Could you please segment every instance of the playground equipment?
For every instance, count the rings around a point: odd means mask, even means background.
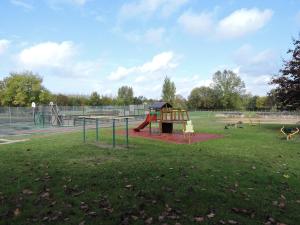
[[[147,114],[145,121],[136,128],[135,127],[134,131],[138,132],[142,129],[146,127],[146,126],[150,124],[150,122],[155,121],[157,121],[157,116],[156,114],[152,115],[151,114]]]
[[[57,106],[57,105],[52,102],[50,102],[49,107],[50,105],[51,119],[51,125],[54,126],[62,126],[63,124],[62,115],[60,115],[59,110]]]
[[[182,109],[174,109],[171,104],[164,102],[155,102],[154,104],[149,107],[149,114],[147,114],[145,121],[136,128],[133,130],[137,132],[149,125],[149,130],[150,134],[152,132],[151,127],[151,122],[155,122],[159,123],[159,129],[160,133],[172,133],[173,131],[173,124],[178,123],[178,124],[182,124],[184,129],[185,129],[186,124],[190,119],[189,120],[189,115],[187,111]]]
[[[192,121],[190,120],[188,121],[187,121],[186,125],[183,130],[184,137],[184,139],[187,134],[188,136],[188,141],[190,145],[191,142],[191,135],[194,134],[194,129],[192,123]]]
[[[245,128],[243,126],[243,122],[241,121],[236,122],[238,123],[227,123],[224,128],[225,129],[229,129],[230,127],[239,128]]]
[[[34,123],[35,125],[45,127],[45,125],[56,126],[64,126],[64,121],[63,116],[60,112],[58,106],[52,102],[50,102],[49,107],[41,106],[40,107],[36,107],[36,105],[34,105],[33,110],[33,117]]]
[[[83,141],[86,142],[87,138],[86,132],[87,126],[86,122],[89,120],[95,121],[96,135],[96,142],[99,142],[100,138],[99,139],[100,128],[99,124],[100,126],[101,121],[105,120],[107,121],[108,120],[112,122],[112,145],[114,149],[116,146],[116,121],[120,121],[124,120],[125,121],[126,141],[126,147],[129,148],[129,140],[128,123],[129,119],[133,119],[135,117],[123,117],[103,116],[80,116],[79,118],[83,120]]]
[[[291,140],[294,135],[298,133],[299,133],[299,131],[298,127],[294,128],[285,128],[284,126],[280,129],[281,133],[284,133],[282,134],[286,135],[286,139],[289,140]]]

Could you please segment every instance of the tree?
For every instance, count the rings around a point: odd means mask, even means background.
[[[257,100],[259,96],[255,95],[256,96],[249,96],[246,106],[246,109],[249,110],[256,110],[257,108]]]
[[[178,108],[184,109],[187,108],[187,101],[183,96],[178,94],[178,95],[175,96],[174,106]]]
[[[38,75],[28,71],[20,73],[10,73],[9,77],[4,78],[0,86],[1,105],[20,106],[29,106],[33,102],[39,103],[41,96],[45,102],[45,97],[43,93],[47,91],[42,85],[42,78]]]
[[[166,76],[164,80],[164,82],[162,90],[162,97],[163,101],[168,102],[172,104],[176,103],[175,102],[175,98],[176,88],[175,83],[170,80],[171,79]]]
[[[268,93],[266,103],[269,109],[276,110],[277,110],[277,104],[276,91],[277,90],[273,89]]]
[[[256,100],[256,108],[262,110],[262,109],[266,109],[267,107],[267,97],[265,96],[258,96]]]
[[[105,105],[106,106],[114,104],[113,103],[113,98],[108,96],[102,96],[102,98],[100,100],[100,105]]]
[[[299,36],[299,40],[293,39],[294,49],[289,49],[286,54],[291,54],[291,59],[287,60],[283,60],[283,68],[279,70],[279,75],[273,77],[270,83],[278,86],[275,89],[275,94],[277,101],[280,105],[281,108],[292,109],[300,109],[300,34]]]
[[[45,89],[44,90],[43,89],[39,95],[39,103],[45,105],[47,105],[54,99],[53,96],[50,91],[49,91]]]
[[[118,89],[118,103],[121,104],[128,105],[133,103],[133,91],[132,87],[127,86],[123,86]]]
[[[219,71],[216,72],[213,76],[213,82],[212,86],[214,90],[215,90],[218,97],[219,98],[220,106],[225,109],[235,109],[240,108],[242,104],[242,100],[241,97],[243,93],[244,95],[245,89],[245,85],[244,83],[239,76],[232,71],[230,70],[224,70],[223,72]]]
[[[92,92],[92,93],[89,100],[90,105],[95,106],[97,106],[101,104],[100,101],[101,101],[100,99],[100,95],[96,92]]]
[[[56,104],[62,106],[66,106],[70,105],[69,102],[70,104],[69,97],[67,95],[59,94],[55,96],[55,100]],[[73,105],[76,106],[76,104]]]
[[[189,108],[194,109],[212,109],[216,107],[217,105],[217,97],[213,89],[212,88],[203,86],[204,87],[198,87],[193,89],[190,94],[188,98],[188,102]]]
[[[143,96],[137,96],[139,97],[134,97],[133,100],[133,104],[138,105],[140,105],[147,101],[147,99]]]

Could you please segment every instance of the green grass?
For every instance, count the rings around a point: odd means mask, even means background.
[[[199,224],[194,219],[205,220],[200,224],[219,224],[220,219],[226,222],[233,220],[241,224],[263,224],[271,217],[278,222],[294,225],[300,222],[300,147],[299,134],[293,141],[287,141],[281,138],[278,131],[281,125],[269,125],[258,127],[246,126],[242,129],[234,129],[224,130],[224,125],[216,122],[212,115],[190,113],[197,132],[224,134],[224,138],[190,145],[177,145],[139,138],[130,138],[131,149],[125,150],[118,150],[99,148],[93,144],[94,131],[88,131],[88,144],[82,144],[82,133],[75,133],[39,136],[33,136],[30,141],[26,142],[0,146],[0,224],[79,224],[84,221],[88,224],[141,224],[150,223],[152,217],[152,224]],[[102,132],[101,141],[111,143],[110,129]],[[125,143],[124,137],[117,137],[117,143]]]

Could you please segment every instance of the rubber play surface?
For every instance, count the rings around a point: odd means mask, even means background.
[[[146,130],[141,130],[140,132],[136,132],[133,130],[129,130],[129,137],[142,137],[147,139],[151,139],[158,140],[171,143],[182,144],[188,144],[188,137],[184,138],[184,135],[181,133],[177,133],[169,134],[167,133],[159,134],[158,131],[154,131],[150,134],[148,129],[144,129]],[[223,138],[223,136],[221,135],[216,134],[200,133],[194,133],[191,137],[191,143],[194,143],[207,141],[213,139]],[[125,134],[125,131],[120,131],[119,130],[120,134]]]

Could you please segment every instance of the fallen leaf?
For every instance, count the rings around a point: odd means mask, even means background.
[[[195,217],[194,220],[199,223],[203,222],[204,221],[204,217]]]
[[[32,193],[34,192],[29,189],[25,189],[21,192],[26,195],[29,195],[34,194]]]
[[[90,216],[96,216],[98,214],[96,212],[92,211],[87,214]]]
[[[145,224],[152,224],[153,220],[153,218],[152,217],[148,218],[145,222]]]
[[[234,224],[232,225],[238,224],[238,222],[234,220],[228,220],[228,224]]]
[[[48,199],[50,197],[50,193],[48,192],[44,192],[39,196],[42,198]]]
[[[134,221],[138,220],[138,217],[133,215],[131,217]]]
[[[212,212],[207,215],[208,218],[212,218],[215,217],[215,214]]]
[[[21,212],[19,208],[16,208],[14,212],[14,216],[16,216],[16,217],[20,215]]]
[[[166,218],[163,216],[161,214],[158,218],[158,219],[160,222],[164,220]]]

